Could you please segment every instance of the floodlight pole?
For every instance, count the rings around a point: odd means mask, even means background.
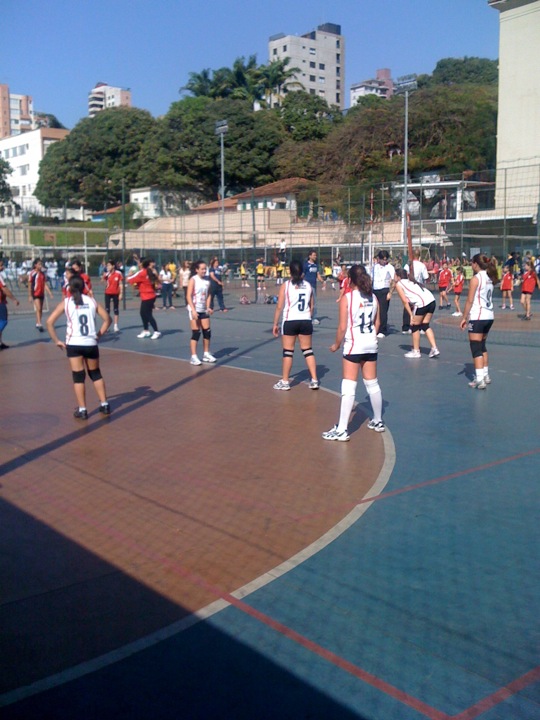
[[[215,122],[215,134],[220,136],[220,154],[221,174],[220,197],[220,237],[222,261],[225,261],[225,207],[224,203],[225,187],[224,153],[224,135],[228,130],[227,120],[224,120]]]
[[[125,178],[122,179],[121,192],[122,205],[121,218],[122,249],[122,303],[123,311],[126,311],[126,278],[125,255],[125,251],[126,247],[125,242],[126,238],[125,237]]]

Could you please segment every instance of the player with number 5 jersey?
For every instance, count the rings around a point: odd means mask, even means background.
[[[54,343],[66,353],[70,364],[75,393],[78,405],[74,413],[75,418],[84,420],[88,418],[85,390],[85,376],[87,371],[100,401],[99,411],[105,415],[110,415],[110,406],[107,399],[105,384],[100,370],[98,341],[107,331],[111,323],[111,318],[104,308],[91,297],[83,293],[85,285],[83,280],[78,274],[70,278],[68,298],[59,303],[47,320],[47,330]],[[67,321],[66,342],[59,340],[54,325],[64,312]],[[96,318],[98,314],[102,321],[101,327],[97,331]]]

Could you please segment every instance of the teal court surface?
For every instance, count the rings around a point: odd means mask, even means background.
[[[338,317],[334,295],[319,291],[319,323],[312,338],[322,389],[310,392],[301,353],[295,354],[291,392],[272,391],[281,369],[281,345],[270,333],[274,306],[239,304],[239,288],[225,296],[231,310],[212,319],[214,366],[189,365],[189,328],[184,308],[155,314],[163,336],[157,341],[136,339],[141,326],[134,300],[120,316],[121,334],[109,334],[101,344],[102,367],[114,413],[108,418],[99,415],[91,386],[87,388],[90,416],[86,424],[73,418],[74,399],[67,360],[35,327],[31,314],[12,312],[0,356],[0,715],[9,720],[207,719],[466,720],[538,720],[540,713],[539,531],[540,425],[540,323],[534,306],[530,324],[498,309],[489,342],[491,384],[484,392],[468,388],[472,365],[467,339],[450,315],[436,312],[434,326],[441,356],[429,361],[424,338],[421,360],[404,359],[411,338],[401,334],[401,309],[393,300],[390,317],[393,332],[379,342],[379,373],[387,432],[379,435],[366,429],[370,406],[360,382],[349,444],[324,442],[320,435],[337,421],[342,359],[329,351]]]

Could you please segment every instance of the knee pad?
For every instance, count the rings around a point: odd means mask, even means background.
[[[198,330],[192,330],[192,332],[191,339],[195,341],[196,343],[199,339],[201,334],[201,332],[198,328]]]
[[[429,321],[428,323],[423,322],[423,323],[420,324],[420,330],[422,330],[425,332],[429,329],[430,325]]]
[[[484,336],[481,342],[482,348],[482,353],[486,353],[487,351],[486,343],[486,339]]]
[[[88,370],[88,374],[93,383],[94,382],[95,382],[102,379],[102,375],[99,367],[92,370],[90,369]]]
[[[346,396],[350,396],[354,397],[356,393],[357,382],[352,380],[347,379],[343,379],[341,385],[341,395],[345,397]]]
[[[286,358],[292,358],[294,354],[294,349],[292,350],[287,349],[283,349],[283,357]]]
[[[305,358],[309,357],[314,355],[312,348],[307,348],[309,349],[302,350],[302,352]]]
[[[211,332],[210,328],[203,328],[202,331],[203,338],[206,340],[210,340],[211,336]]]
[[[420,325],[411,325],[411,331],[412,333],[419,332],[421,327]]]
[[[377,378],[370,380],[363,380],[366,391],[368,395],[372,395],[376,394],[380,391],[380,387]]]
[[[483,353],[482,346],[482,341],[480,340],[470,340],[470,346],[473,359],[474,358],[478,357],[482,357]]]
[[[72,371],[72,376],[74,385],[75,384],[84,384],[85,380],[85,369],[78,371]]]

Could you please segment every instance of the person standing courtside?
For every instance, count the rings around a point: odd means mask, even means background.
[[[309,253],[307,260],[304,263],[303,268],[304,280],[311,285],[313,293],[313,299],[312,322],[314,325],[318,325],[319,321],[317,317],[317,281],[323,282],[323,278],[321,277],[317,260],[317,254],[314,250]]]
[[[388,334],[388,324],[387,320],[392,288],[395,276],[395,269],[389,262],[389,254],[386,250],[382,250],[376,255],[378,262],[373,263],[372,274],[373,293],[376,297],[379,304],[379,325],[378,338],[385,338]]]
[[[108,314],[110,314],[110,307],[112,301],[114,316],[114,332],[119,333],[119,302],[122,297],[123,289],[123,276],[121,272],[117,270],[114,261],[108,260],[106,264],[106,269],[103,275],[103,280],[106,284],[105,291],[105,308]]]
[[[39,332],[44,332],[42,321],[43,305],[46,292],[52,300],[53,295],[46,281],[46,276],[43,270],[42,260],[38,259],[33,262],[31,271],[28,276],[28,296],[29,302],[33,303],[36,316],[36,327]]]

